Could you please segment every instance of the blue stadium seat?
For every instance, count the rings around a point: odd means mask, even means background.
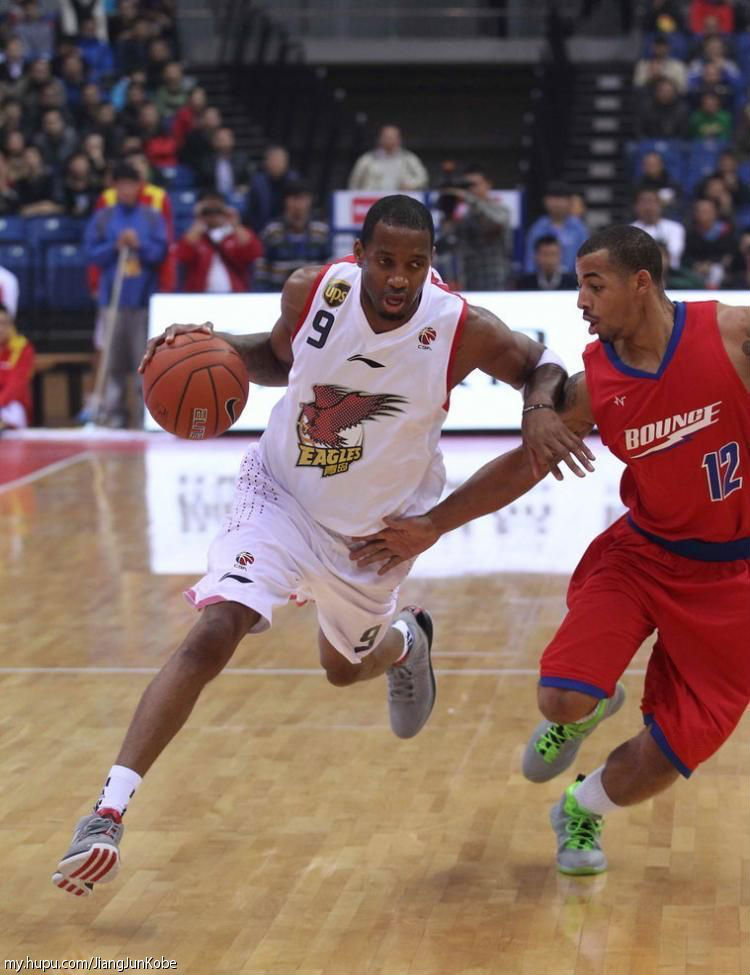
[[[738,65],[742,74],[743,84],[746,89],[750,82],[750,32],[744,31],[743,33],[735,35],[735,46]]]
[[[740,181],[750,186],[750,160],[739,163],[738,170],[738,174]]]
[[[78,243],[82,237],[86,221],[81,219],[67,216],[44,216],[27,218],[27,241],[30,247],[33,265],[35,305],[43,305],[47,303],[46,287],[47,283],[46,268],[47,252],[52,245],[63,243]]]
[[[33,286],[33,266],[31,252],[28,246],[22,243],[0,244],[0,265],[6,268],[17,276],[19,283],[19,308],[27,308],[35,304]]]
[[[0,218],[0,243],[15,242],[26,242],[26,220],[18,216],[8,216]]]
[[[191,189],[195,187],[197,183],[196,177],[194,172],[190,167],[179,164],[177,166],[168,168],[174,170],[168,184],[170,190]]]
[[[51,243],[70,242],[77,242],[81,240],[86,220],[65,216],[44,216],[27,218],[27,228],[26,239],[32,248],[43,247]]]
[[[724,140],[712,139],[694,141],[689,145],[686,170],[683,185],[684,189],[691,195],[700,182],[716,170],[719,156],[722,151],[728,147],[728,143]]]
[[[665,140],[645,139],[635,143],[633,175],[636,181],[640,180],[642,173],[642,164],[644,156],[652,152],[657,152],[663,157],[666,170],[673,181],[682,185],[685,172],[685,143],[681,140]]]
[[[227,203],[232,207],[233,207],[242,215],[244,212],[247,200],[247,192],[235,192],[230,194],[227,199]]]
[[[86,271],[87,263],[83,245],[74,243],[49,244],[46,250],[45,275],[45,294],[47,303],[50,308],[62,310],[79,310],[91,308],[94,302],[88,287]]]
[[[194,207],[199,195],[198,191],[194,189],[184,189],[182,190],[172,190],[169,194],[171,200],[176,236],[179,237],[186,231],[193,221],[194,217]]]

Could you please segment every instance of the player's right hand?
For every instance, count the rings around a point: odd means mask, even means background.
[[[205,322],[201,324],[172,324],[160,335],[150,339],[147,344],[145,352],[138,369],[141,374],[144,373],[146,366],[153,356],[158,346],[163,343],[172,344],[177,335],[197,331],[212,334],[215,326],[210,322]]]
[[[350,559],[357,562],[358,567],[362,568],[381,563],[377,575],[383,575],[401,563],[414,558],[433,545],[441,535],[428,515],[403,518],[384,517],[387,527],[369,536],[353,539],[354,543],[350,551]]]

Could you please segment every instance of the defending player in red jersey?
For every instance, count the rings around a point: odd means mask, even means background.
[[[572,765],[582,740],[621,706],[625,693],[617,681],[644,640],[655,631],[658,635],[648,665],[641,705],[646,728],[614,750],[601,768],[571,784],[550,813],[558,844],[557,865],[564,874],[600,873],[608,865],[599,841],[604,814],[656,795],[712,755],[730,735],[750,701],[750,459],[750,309],[713,302],[672,303],[662,289],[659,248],[643,230],[619,225],[593,235],[578,252],[579,305],[591,333],[600,337],[584,353],[585,371],[569,378],[560,410],[569,427],[582,436],[596,424],[607,447],[626,464],[620,494],[629,512],[591,543],[571,578],[568,594],[568,614],[542,657],[537,701],[545,720],[534,730],[523,758],[524,775],[535,783],[549,780]],[[542,471],[518,468],[515,450],[491,462],[424,517],[390,521],[391,528],[376,535],[355,556],[362,565],[385,560],[386,570],[426,549],[442,533],[511,502],[538,480]]]

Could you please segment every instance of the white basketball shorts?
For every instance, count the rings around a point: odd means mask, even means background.
[[[300,504],[271,478],[261,461],[258,449],[254,444],[245,455],[237,478],[231,516],[208,550],[208,572],[184,595],[197,608],[223,601],[236,601],[259,613],[261,618],[250,632],[259,634],[270,627],[274,609],[288,603],[291,598],[315,600],[319,625],[327,640],[348,660],[355,663],[374,650],[387,631],[397,607],[398,589],[413,563],[403,563],[385,575],[377,576],[377,566],[360,569],[349,558],[350,539],[329,531],[308,516]]]

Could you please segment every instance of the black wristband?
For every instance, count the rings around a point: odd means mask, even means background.
[[[522,415],[526,414],[539,409],[553,409],[555,408],[552,404],[540,403],[528,405],[523,407],[522,411]]]

